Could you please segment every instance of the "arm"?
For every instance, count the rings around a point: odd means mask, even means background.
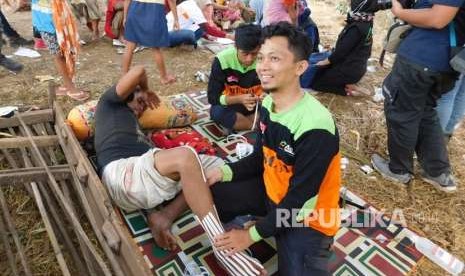
[[[168,0],[168,4],[173,15],[174,22],[173,25],[173,30],[178,30],[180,28],[179,25],[179,20],[177,12],[176,0]]]
[[[414,26],[422,28],[428,28],[441,29],[443,28],[452,21],[459,9],[459,7],[456,7],[438,4],[433,4],[432,8],[416,9],[404,9],[401,5],[397,0],[392,0],[392,8],[391,10],[394,15],[400,19]]]
[[[225,105],[243,104],[248,110],[252,110],[259,99],[255,96],[250,94],[246,94],[234,96],[227,96],[222,94],[225,88],[226,77],[221,68],[220,62],[216,56],[212,64],[211,72],[207,90],[208,102],[212,105]]]
[[[211,105],[220,105],[220,99],[225,88],[226,77],[221,68],[221,65],[217,57],[215,57],[212,64],[210,76],[207,89],[208,101]]]
[[[328,58],[329,64],[334,64],[341,63],[353,50],[360,42],[361,39],[364,39],[362,35],[357,27],[352,27],[347,29],[345,33],[341,35],[337,42],[334,50]]]
[[[312,130],[298,139],[295,151],[297,155],[293,171],[293,175],[290,180],[289,187],[287,194],[275,208],[262,219],[257,221],[256,226],[250,231],[255,231],[263,238],[275,235],[286,228],[277,226],[277,210],[287,210],[292,215],[292,209],[301,209],[305,202],[309,200],[318,194],[320,187],[327,173],[329,167],[334,157],[339,151],[339,139],[335,136],[323,130]],[[292,221],[288,221],[291,226]]]
[[[120,99],[124,101],[131,93],[133,93],[138,85],[142,91],[149,92],[147,76],[145,70],[143,66],[135,66],[119,80],[116,86],[116,93]]]

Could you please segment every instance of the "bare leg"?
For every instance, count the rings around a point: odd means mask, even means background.
[[[68,73],[66,69],[66,64],[65,59],[61,54],[57,54],[54,59],[54,61],[56,68],[58,72],[62,77],[63,79],[64,85],[67,91],[67,95],[76,100],[85,100],[89,98],[89,94],[86,92],[81,91],[78,89],[76,87]]]
[[[197,216],[202,217],[206,216],[209,212],[213,212],[213,200],[208,185],[205,181],[202,174],[202,169],[195,154],[190,150],[183,147],[159,151],[154,155],[155,164],[154,165],[155,169],[162,175],[177,180],[176,174],[178,175],[181,183],[184,196],[187,203],[192,210]]]
[[[99,38],[99,32],[98,25],[99,21],[97,20],[92,20],[91,23],[93,35],[92,36],[92,40],[95,40]]]
[[[157,244],[161,247],[170,250],[176,250],[176,240],[170,230],[172,224],[175,219],[188,209],[185,199],[182,193],[181,193],[171,202],[161,210],[153,212],[148,215],[148,224],[154,238]]]
[[[224,231],[215,210],[211,193],[205,179],[202,168],[198,161],[197,155],[190,149],[182,147],[172,149],[159,151],[154,156],[154,167],[160,174],[171,178],[175,180],[179,179],[181,183],[184,196],[188,205],[196,215],[210,239],[213,240],[214,236],[224,233]],[[238,252],[231,256],[225,256],[226,252],[219,252],[214,248],[215,255],[219,260],[232,275],[261,275],[264,267],[256,260],[248,256],[242,252]]]
[[[160,75],[161,83],[164,84],[168,84],[172,83],[176,81],[176,79],[174,76],[167,73],[163,55],[160,48],[153,48],[153,53],[155,62],[158,68]]]
[[[123,75],[127,73],[129,70],[130,66],[132,62],[132,58],[134,49],[136,48],[136,44],[134,42],[126,41],[126,49],[124,55],[123,53],[122,66],[122,73]]]
[[[61,54],[57,54],[54,60],[56,68],[58,72],[62,77],[63,78],[64,86],[72,93],[77,93],[79,92],[75,86],[71,78],[68,74],[66,68],[66,63],[64,58]]]
[[[236,112],[236,121],[233,127],[234,130],[250,130],[252,127],[253,122],[254,118],[254,114],[253,114],[246,116],[240,113]]]

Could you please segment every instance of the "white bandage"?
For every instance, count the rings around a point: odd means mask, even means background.
[[[225,232],[222,225],[217,218],[212,212],[209,212],[203,219],[199,219],[196,215],[195,218],[200,224],[206,232],[208,237],[212,244],[212,248],[215,255],[220,262],[228,272],[231,275],[236,276],[256,276],[260,275],[260,271],[257,269],[264,269],[259,261],[249,256],[243,252],[238,252],[230,256],[226,255],[230,250],[221,251],[217,250],[214,245],[214,238],[219,235]],[[215,211],[216,214],[216,208]]]

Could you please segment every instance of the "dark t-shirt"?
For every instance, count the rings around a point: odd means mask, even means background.
[[[116,93],[116,86],[113,86],[104,93],[100,99],[97,106],[95,116],[95,146],[99,168],[101,170],[109,163],[118,159],[141,155],[146,152],[152,147],[151,144],[141,131],[136,117],[132,111],[127,105]]]
[[[441,29],[430,29],[414,27],[401,44],[397,54],[414,63],[438,72],[444,72],[452,70],[449,64],[450,56],[450,31],[449,25]],[[463,17],[464,16],[465,0],[419,0],[415,5],[414,9],[430,8],[435,4],[457,7],[461,7],[454,20],[456,25],[455,28],[457,31],[457,41],[458,45],[463,45],[465,42],[463,31],[465,27]]]

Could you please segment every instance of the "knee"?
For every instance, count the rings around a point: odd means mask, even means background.
[[[176,163],[179,171],[188,167],[197,162],[197,155],[194,149],[188,146],[184,146],[174,149],[176,150],[175,154],[176,158]]]

